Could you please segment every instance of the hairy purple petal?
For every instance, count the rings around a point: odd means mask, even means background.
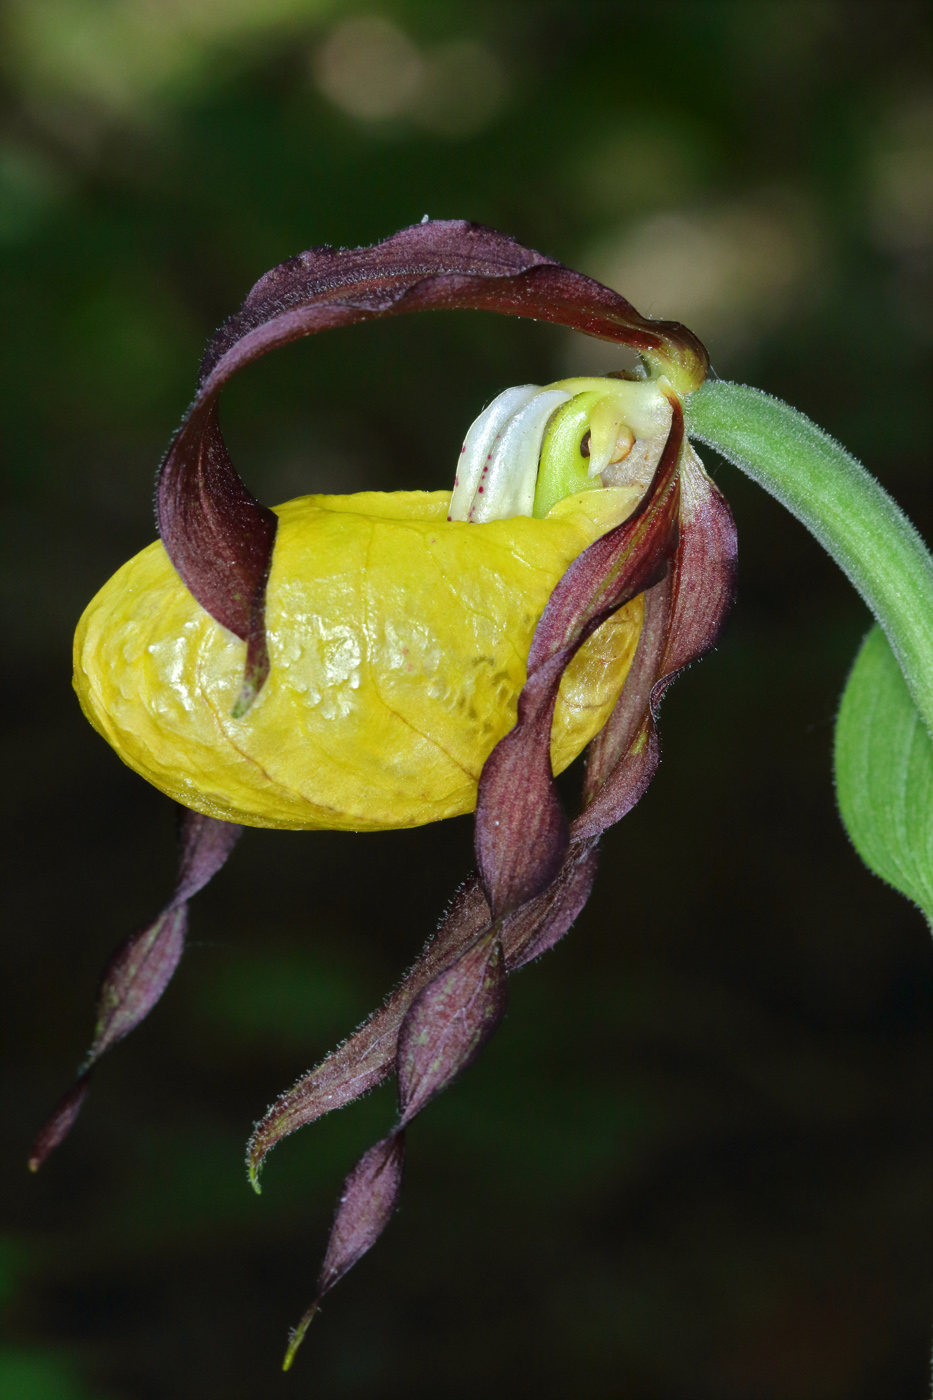
[[[176,907],[201,891],[225,864],[244,829],[237,824],[218,820],[187,809],[181,809],[179,871],[173,896],[168,908]]]
[[[595,842],[579,841],[570,850],[567,823],[554,786],[549,757],[553,710],[562,673],[582,642],[614,611],[665,575],[676,544],[683,420],[679,404],[674,400],[671,431],[648,496],[637,515],[595,543],[571,565],[553,592],[533,638],[516,724],[486,761],[479,785],[475,843],[483,891],[493,922],[411,998],[397,1035],[395,1066],[399,1082],[400,1130],[471,1063],[504,1014],[507,968],[502,939],[505,922],[512,916],[510,943],[515,966],[537,955],[562,937],[587,898],[595,871]],[[284,1131],[283,1115],[273,1111],[259,1128],[250,1155],[252,1164]],[[376,1203],[360,1236],[368,1249],[389,1216]],[[320,1111],[320,1097],[306,1083],[291,1106],[307,1118],[310,1097]],[[294,1336],[285,1362],[289,1364],[316,1309],[314,1304]],[[354,1245],[335,1247],[343,1272],[354,1262]],[[464,899],[461,908],[475,917],[482,912],[474,894]],[[348,1180],[367,1180],[367,1155]],[[393,997],[393,1015],[404,999],[404,992]],[[355,1061],[364,1043],[358,1041],[353,1056]],[[379,1161],[384,1143],[373,1149]]]
[[[87,1091],[90,1071],[101,1055],[137,1026],[161,997],[180,960],[187,931],[187,901],[207,883],[226,861],[243,828],[181,808],[179,872],[172,898],[152,923],[129,937],[118,947],[105,971],[99,992],[94,1037],[76,1086],[64,1096],[38,1134],[29,1159],[33,1171],[67,1135],[76,1118]]]
[[[586,902],[595,876],[598,834],[639,799],[657,766],[656,708],[669,678],[713,642],[731,599],[735,538],[728,509],[683,441],[682,414],[674,401],[671,433],[647,498],[638,514],[584,552],[561,579],[536,630],[515,726],[486,762],[480,784],[475,832],[480,878],[467,883],[438,935],[389,1001],[350,1041],[277,1103],[258,1127],[249,1151],[251,1175],[280,1137],[377,1083],[394,1066],[399,1077],[400,1119],[397,1131],[370,1150],[347,1179],[323,1268],[317,1297],[292,1336],[285,1363],[288,1368],[323,1295],[375,1241],[397,1204],[401,1169],[401,1133],[414,1116],[471,1063],[504,1014],[506,974],[547,950],[566,932]],[[551,720],[561,675],[577,648],[615,609],[645,591],[645,618],[633,665],[609,724],[593,745],[584,788],[584,810],[569,830],[556,796],[549,761]]]
[[[223,385],[239,370],[271,350],[318,331],[385,316],[438,308],[469,308],[556,322],[596,337],[634,347],[665,371],[681,394],[699,386],[706,374],[707,356],[700,342],[680,324],[646,320],[619,294],[490,229],[462,221],[431,221],[407,228],[374,247],[352,250],[312,249],[272,269],[251,290],[239,312],[218,331],[204,355],[196,397],[163,462],[156,491],[159,528],[168,553],[190,592],[216,620],[247,642],[246,674],[235,713],[244,714],[264,681],[269,665],[264,626],[265,591],[276,530],[276,517],[253,498],[233,468],[219,425],[216,400]]]
[[[579,838],[596,836],[620,819],[641,799],[653,779],[659,763],[660,751],[651,710],[651,696],[668,640],[671,620],[671,581],[666,578],[644,594],[645,613],[636,653],[622,692],[606,725],[589,745],[581,811],[572,824],[573,835]]]
[[[601,786],[597,794],[575,820],[572,827],[573,834],[581,838],[600,834],[623,818],[644,796],[655,776],[660,762],[660,746],[653,708],[649,707],[648,713],[633,739]]]
[[[48,1156],[68,1135],[79,1113],[89,1086],[89,1072],[84,1072],[61,1099],[35,1138],[28,1160],[28,1168],[35,1173]]]
[[[459,891],[437,933],[430,939],[421,955],[386,1002],[352,1036],[278,1099],[256,1125],[247,1150],[247,1163],[251,1184],[259,1192],[259,1172],[268,1153],[286,1136],[326,1114],[355,1100],[383,1081],[394,1070],[399,1030],[412,1002],[425,986],[463,951],[490,922],[490,912],[477,877],[472,877]]]
[[[398,1037],[397,1068],[402,1125],[406,1124],[433,1098],[470,1065],[505,1013],[506,972],[499,928],[494,924],[418,994],[406,1014]]]
[[[319,1279],[316,1298],[291,1334],[282,1369],[288,1370],[323,1297],[376,1242],[396,1209],[400,1192],[404,1153],[404,1133],[396,1131],[367,1151],[344,1182]]]
[[[399,1029],[414,998],[437,974],[460,954],[491,921],[491,913],[478,876],[474,875],[461,888],[438,931],[427,944],[420,957],[386,1002],[347,1040],[275,1102],[255,1128],[246,1152],[250,1182],[259,1191],[259,1174],[266,1156],[285,1136],[366,1094],[395,1070]],[[567,932],[585,904],[595,876],[597,854],[592,841],[573,843],[558,877],[544,892],[506,917],[502,924],[502,941],[507,972],[512,972],[545,951]]]
[[[104,974],[100,991],[94,1039],[85,1063],[88,1070],[103,1053],[130,1032],[149,1012],[162,995],[180,960],[187,930],[187,903],[170,907],[150,925],[127,939],[114,954]]]
[[[698,458],[688,449],[683,462],[680,536],[669,579],[646,594],[646,617],[634,662],[610,721],[590,745],[583,810],[571,826],[575,837],[596,836],[620,819],[642,797],[659,763],[657,715],[665,690],[684,668],[702,656],[714,645],[733,601],[736,557],[736,531],[727,502],[703,470]]]
[[[584,787],[584,806],[588,805],[642,731],[649,708],[650,695],[659,673],[669,634],[671,619],[671,579],[667,577],[644,593],[644,618],[636,652],[622,691],[607,723],[591,742],[587,752],[587,769]],[[580,830],[579,817],[574,824],[575,833]]]
[[[681,537],[672,572],[672,622],[659,683],[665,688],[679,671],[704,655],[716,643],[734,600],[737,546],[735,525],[728,503],[708,476],[692,449],[685,457],[682,480]]]
[[[571,841],[559,875],[544,892],[515,911],[503,921],[502,936],[507,971],[511,973],[549,950],[568,932],[586,903],[592,888],[598,864],[598,848],[595,840]]]
[[[476,859],[489,903],[495,917],[503,917],[543,891],[556,876],[563,862],[569,840],[567,819],[553,782],[549,751],[553,716],[560,680],[573,652],[568,647],[529,673],[518,701],[516,726],[496,747],[484,765],[479,784],[475,832]]]
[[[283,1368],[288,1370],[325,1293],[371,1248],[396,1208],[401,1185],[402,1137],[410,1120],[470,1065],[500,1021],[505,1009],[507,964],[498,922],[479,933],[453,963],[432,978],[411,1001],[398,1034],[395,1061],[399,1080],[400,1120],[395,1132],[368,1151],[345,1181],[321,1274],[316,1298],[291,1336]],[[512,951],[513,969],[543,952],[567,931],[589,894],[596,868],[595,842],[575,842],[557,880],[547,892],[502,921],[501,929]],[[474,879],[460,906],[475,915],[487,907],[479,881]],[[461,931],[468,921],[461,915]]]
[[[179,872],[171,901],[152,924],[129,937],[116,951],[103,976],[98,1004],[98,1015],[94,1040],[84,1065],[87,1070],[108,1049],[138,1025],[161,997],[180,960],[186,934],[188,900],[204,887],[225,862],[243,828],[184,809],[181,823]]]
[[[318,1283],[318,1295],[291,1336],[283,1368],[288,1370],[324,1294],[372,1247],[393,1214],[400,1193],[404,1129],[413,1117],[471,1063],[502,1017],[505,1005],[506,973],[498,926],[494,925],[481,934],[448,966],[423,987],[410,1005],[398,1035],[397,1068],[399,1087],[400,1120],[395,1131],[368,1151],[345,1180]]]

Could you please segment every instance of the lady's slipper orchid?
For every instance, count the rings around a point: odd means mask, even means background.
[[[95,1059],[148,1014],[174,970],[183,946],[187,901],[223,863],[244,824],[358,830],[414,825],[476,808],[476,874],[464,885],[425,952],[380,1011],[268,1110],[249,1144],[249,1169],[254,1185],[264,1156],[283,1137],[397,1072],[401,1112],[396,1130],[367,1153],[345,1182],[318,1288],[319,1299],[376,1240],[398,1200],[405,1126],[472,1059],[503,1014],[506,975],[552,946],[571,926],[593,885],[599,836],[640,798],[658,765],[657,706],[671,678],[713,644],[731,601],[735,543],[731,515],[685,438],[682,399],[704,381],[706,352],[683,326],[643,319],[620,295],[490,230],[461,222],[423,222],[370,249],[309,251],[266,274],[209,345],[197,396],[162,465],[157,491],[161,539],[123,567],[85,611],[77,634],[75,681],[86,714],[126,761],[186,807],[179,884],[166,910],[118,951],[104,979],[96,1036],[81,1077],[39,1135],[31,1163],[37,1167],[74,1122]],[[217,396],[232,374],[270,349],[322,329],[432,307],[481,309],[553,321],[640,352],[645,374],[505,389],[467,432],[452,492],[302,498],[272,512],[252,497],[232,467],[219,426]],[[588,744],[580,811],[568,821],[552,778]],[[292,1339],[287,1365],[316,1307],[316,1301]]]

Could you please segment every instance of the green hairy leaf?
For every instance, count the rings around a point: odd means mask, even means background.
[[[933,743],[913,701],[884,633],[876,624],[864,639],[843,694],[835,732],[835,769],[837,798],[842,820],[859,855],[873,871],[919,906],[933,927]]]

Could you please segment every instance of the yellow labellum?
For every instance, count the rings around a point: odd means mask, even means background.
[[[474,810],[479,772],[493,747],[513,725],[533,631],[559,578],[578,553],[632,511],[640,491],[624,488],[590,491],[562,500],[543,521],[521,516],[478,524],[446,521],[449,492],[304,497],[282,506],[266,599],[271,674],[246,717],[230,717],[241,684],[244,644],[212,619],[186,590],[158,541],[125,564],[88,605],[76,632],[74,684],[87,717],[129,766],[185,806],[217,818],[259,826],[367,830],[413,826]],[[578,653],[562,681],[551,734],[554,771],[564,769],[605,723],[631,664],[643,616],[640,597],[603,625]]]

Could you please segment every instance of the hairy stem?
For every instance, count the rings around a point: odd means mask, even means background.
[[[887,635],[919,714],[933,737],[933,559],[913,525],[883,488],[856,459],[799,411],[755,388],[722,381],[709,381],[683,402],[689,436],[710,446],[760,484],[804,524],[845,572]]]

